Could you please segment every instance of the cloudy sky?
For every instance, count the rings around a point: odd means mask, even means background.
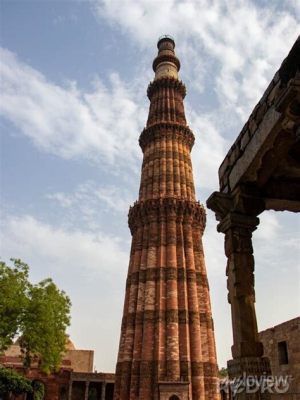
[[[1,158],[1,258],[6,261],[11,257],[19,257],[31,265],[31,279],[35,282],[49,276],[70,295],[72,302],[72,323],[69,333],[77,348],[95,349],[95,367],[99,371],[113,371],[116,360],[131,236],[127,224],[128,207],[137,199],[142,158],[138,137],[145,124],[149,105],[146,93],[148,83],[153,79],[152,62],[157,53],[156,42],[159,35],[170,34],[175,37],[177,54],[182,63],[181,78],[187,86],[186,111],[189,124],[197,137],[192,156],[198,198],[204,203],[211,192],[218,189],[217,169],[226,153],[294,42],[299,32],[300,9],[298,0],[249,1],[225,0],[208,1],[148,0],[93,1],[1,0],[1,96],[0,100]],[[258,324],[261,331],[300,314],[300,288],[299,215],[269,212],[261,215],[261,223],[254,235],[256,263],[256,292]],[[204,240],[214,316],[219,366],[225,366],[232,342],[230,312],[227,297],[222,235],[217,233],[214,215],[208,210],[208,222]]]

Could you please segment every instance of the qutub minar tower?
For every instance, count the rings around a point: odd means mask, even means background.
[[[196,201],[190,154],[194,141],[194,135],[187,125],[185,115],[183,101],[186,93],[185,86],[178,78],[180,63],[174,52],[175,44],[172,38],[165,36],[158,41],[158,54],[153,63],[155,78],[148,88],[147,94],[150,101],[150,107],[147,125],[141,134],[139,141],[144,155],[139,195],[139,199],[129,211],[129,225],[132,236],[132,243],[128,273],[116,375],[114,399],[119,400],[137,399],[141,400],[164,399],[219,400],[216,355],[209,291],[202,244],[202,235],[205,227],[206,217],[204,207]]]

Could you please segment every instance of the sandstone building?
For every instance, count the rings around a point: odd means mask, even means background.
[[[158,56],[153,60],[154,80],[149,86],[147,93],[150,103],[149,114],[146,127],[142,132],[139,141],[144,156],[143,160],[139,196],[138,201],[129,210],[129,225],[132,236],[132,243],[126,288],[126,292],[117,366],[114,400],[188,399],[201,400],[215,400],[219,398],[218,390],[217,367],[213,325],[208,284],[203,252],[202,239],[206,219],[204,207],[196,201],[190,154],[194,141],[194,136],[186,121],[183,102],[186,92],[185,87],[178,77],[180,63],[174,52],[175,44],[171,37],[163,37],[158,42]]]
[[[20,347],[17,342],[13,345],[0,356],[0,364],[7,368],[13,368],[31,380],[41,382],[44,386],[45,393],[44,400],[112,400],[114,387],[114,374],[110,373],[101,373],[93,372],[93,366],[94,352],[91,350],[77,350],[71,341],[68,341],[65,354],[64,354],[59,371],[48,375],[41,372],[39,368],[38,361],[33,362],[29,370],[24,371]],[[15,399],[20,400],[25,399],[25,395],[20,395]],[[26,400],[32,400],[28,394]]]

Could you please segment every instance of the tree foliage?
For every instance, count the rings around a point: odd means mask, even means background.
[[[47,373],[58,368],[65,348],[66,340],[66,330],[70,323],[70,308],[71,304],[70,300],[64,291],[59,290],[55,284],[51,279],[46,279],[36,284],[31,284],[28,277],[29,267],[20,260],[12,259],[14,265],[11,267],[2,262],[0,265],[0,352],[6,349],[13,341],[15,337],[19,336],[19,342],[24,359],[24,366],[29,367],[33,359],[39,359],[41,370]]]
[[[33,388],[30,380],[19,374],[15,370],[11,369],[0,367],[0,395],[5,395],[9,393],[17,394],[28,393],[33,393]]]
[[[32,384],[34,395],[34,400],[43,400],[44,398],[45,391],[44,384],[42,382],[38,381],[33,381]]]
[[[10,368],[5,368],[0,366],[0,396],[4,396],[4,400],[6,398],[10,399],[12,395],[26,394],[33,393],[33,400],[43,400],[45,392],[43,383],[36,380],[32,381],[28,379],[14,370]]]
[[[8,267],[4,262],[0,262],[0,352],[6,349],[11,344],[19,329],[22,320],[24,316],[24,312],[26,308],[28,300],[28,294],[30,286],[28,279],[29,266],[19,260],[14,260],[14,267]]]
[[[228,372],[227,368],[222,367],[219,371],[219,376],[220,378],[224,378],[228,377]]]

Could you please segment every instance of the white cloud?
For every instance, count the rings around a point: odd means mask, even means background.
[[[300,274],[300,265],[298,261],[300,258],[300,239],[298,234],[299,232],[300,220],[299,215],[292,213],[285,212],[285,213],[270,210],[264,212],[259,216],[260,222],[257,228],[253,233],[253,241],[255,248],[255,253],[257,253],[261,261],[263,261],[262,265],[266,263],[279,271],[285,272],[289,270],[294,270]]]
[[[300,4],[298,0],[285,0],[284,4],[288,5],[286,6],[291,8],[292,12],[295,12],[296,16],[300,19]]]
[[[254,237],[258,240],[268,240],[275,239],[278,234],[278,232],[280,229],[280,225],[275,213],[267,212],[262,213],[259,218],[260,219],[260,223],[257,228],[257,229],[254,233]]]
[[[196,142],[193,152],[194,168],[197,186],[211,191],[218,187],[217,170],[230,144],[223,139],[236,137],[240,129],[294,40],[297,24],[296,17],[287,9],[261,8],[250,2],[236,1],[226,3],[219,1],[209,5],[207,1],[191,2],[163,1],[158,8],[156,0],[114,2],[97,0],[92,2],[96,15],[119,27],[141,45],[151,49],[161,33],[171,33],[177,38],[178,54],[182,62],[182,76],[188,82],[188,91],[196,91],[200,97],[197,105],[194,100],[188,104],[188,121],[196,136]],[[43,75],[20,60],[8,50],[1,49],[2,99],[0,112],[40,148],[64,158],[85,158],[114,165],[114,172],[124,166],[137,172],[141,152],[137,145],[137,138],[146,121],[147,101],[140,84],[142,77],[138,76],[132,83],[124,84],[116,73],[111,73],[109,84],[96,80],[91,91],[83,92],[74,81],[63,87],[51,82]],[[109,194],[110,188],[98,195],[113,207]],[[207,97],[211,105],[205,106]],[[204,105],[207,111],[202,111]]]
[[[193,167],[195,178],[195,184],[198,188],[212,190],[218,188],[218,168],[224,158],[228,145],[224,138],[221,135],[213,116],[208,114],[198,115],[193,111],[191,109],[188,114],[195,136],[195,145],[192,152]]]
[[[64,208],[68,208],[72,206],[74,202],[74,200],[68,195],[64,193],[60,192],[55,192],[57,193],[49,194],[46,196],[47,198],[56,202],[62,207]]]
[[[118,75],[114,73],[109,76],[110,84],[108,88],[100,80],[96,80],[92,91],[87,93],[81,91],[74,82],[69,83],[68,87],[61,87],[47,80],[45,76],[18,59],[14,54],[5,49],[1,49],[0,54],[2,63],[1,72],[1,100],[0,113],[9,120],[22,132],[32,140],[35,145],[44,150],[68,159],[76,157],[83,157],[95,161],[103,161],[117,165],[125,163],[134,169],[137,156],[137,136],[146,119],[145,109],[138,103],[133,90],[128,88],[120,79]]]
[[[255,277],[257,305],[257,316],[259,329],[265,329],[295,317],[300,314],[300,302],[299,298],[300,284],[300,261],[299,218],[297,214],[285,212],[267,211],[260,215],[260,223],[257,229],[253,234],[253,244],[255,263]]]
[[[88,271],[98,269],[100,265],[102,273],[106,276],[118,274],[122,265],[127,262],[128,254],[122,249],[121,240],[116,236],[112,237],[101,232],[94,234],[84,231],[67,231],[62,228],[58,228],[42,222],[30,215],[18,216],[7,216],[1,230],[1,257],[8,257],[22,258],[26,261],[34,263],[38,259],[46,260],[47,265],[53,267],[55,272],[57,268],[65,270],[68,274],[76,271],[76,268]]]
[[[152,47],[158,35],[166,32],[174,34],[178,39],[178,55],[182,59],[183,73],[190,85],[188,89],[202,92],[200,103],[205,101],[205,96],[210,97],[209,112],[201,113],[201,107],[191,106],[189,122],[197,137],[194,153],[195,172],[202,161],[203,168],[199,168],[200,179],[195,182],[212,189],[217,187],[217,169],[229,146],[223,139],[227,135],[236,136],[242,122],[244,122],[294,40],[297,24],[296,17],[286,8],[276,9],[272,6],[261,8],[250,2],[234,1],[227,3],[217,1],[211,4],[205,0],[194,2],[163,1],[158,8],[156,0],[114,2],[97,0],[92,2],[96,15],[119,27],[144,47]],[[81,157],[113,164],[117,170],[120,165],[138,170],[138,158],[141,154],[137,144],[137,138],[146,120],[146,96],[139,88],[140,77],[131,85],[123,83],[115,72],[110,75],[110,84],[106,85],[98,79],[90,92],[81,91],[73,81],[64,87],[52,83],[43,75],[20,60],[8,50],[1,49],[2,99],[0,112],[40,148],[65,158]],[[211,93],[206,92],[208,80],[212,82]],[[213,89],[218,101],[212,104],[211,98]],[[202,133],[198,138],[198,127]],[[294,7],[292,1],[288,7]]]
[[[290,7],[278,6],[267,4],[263,7],[258,7],[255,3],[238,0],[227,2],[220,1],[212,2],[204,0],[198,1],[164,1],[159,4],[152,0],[146,0],[138,2],[131,0],[120,2],[101,0],[96,0],[92,2],[96,17],[107,21],[127,34],[139,45],[146,48],[153,47],[155,42],[160,35],[167,33],[175,37],[177,53],[182,63],[181,76],[187,83],[188,93],[197,91],[198,100],[197,104],[195,95],[187,105],[188,122],[196,135],[196,142],[192,153],[196,187],[212,191],[218,187],[218,169],[230,145],[247,119],[252,109],[260,98],[296,38],[298,22]]]
[[[124,222],[124,228],[130,204],[131,206],[136,199],[137,194],[132,191],[126,186],[109,184],[105,185],[97,184],[94,181],[90,180],[76,186],[74,190],[70,192],[59,192],[46,194],[46,198],[51,201],[54,206],[56,216],[59,212],[62,217],[61,222],[63,227],[68,227],[73,229],[78,226],[84,226],[86,230],[96,232],[108,224],[107,218],[111,220],[111,228],[114,222],[113,216],[118,215]]]
[[[95,193],[98,199],[104,202],[108,207],[108,208],[113,210],[117,212],[127,212],[130,205],[132,205],[135,200],[132,195],[125,190],[123,190],[121,194],[117,187],[111,186],[106,187],[101,187],[97,189]]]
[[[232,112],[236,114],[235,108],[239,107],[238,117],[244,119],[261,96],[263,91],[293,43],[297,36],[299,20],[290,9],[297,6],[291,1],[276,7],[270,2],[263,7],[249,1],[237,0],[226,2],[219,0],[212,3],[208,0],[194,1],[164,1],[159,4],[152,0],[146,0],[138,2],[131,0],[120,2],[104,0],[96,0],[92,2],[97,17],[104,18],[112,24],[131,36],[136,42],[145,47],[152,46],[159,36],[167,33],[174,36],[178,46],[178,54],[184,55],[183,65],[187,65],[187,71],[194,65],[196,70],[201,71],[199,60],[209,58],[206,67],[215,78],[214,86],[219,100],[219,105],[232,105]],[[206,74],[203,68],[199,78],[195,80],[195,86],[203,91],[203,79]]]
[[[69,82],[67,87],[61,87],[50,82],[40,73],[21,61],[13,54],[7,50],[1,49],[2,57],[2,99],[0,110],[1,114],[12,122],[20,131],[31,139],[36,146],[46,151],[67,159],[79,157],[94,161],[104,161],[114,165],[114,173],[121,166],[138,173],[141,152],[137,144],[138,135],[146,121],[146,107],[135,102],[134,94],[120,80],[116,73],[110,76],[110,88],[106,87],[100,80],[95,81],[93,91],[89,93],[84,93],[79,90],[75,82]],[[212,189],[217,185],[217,168],[225,154],[224,141],[211,115],[199,115],[189,104],[188,116],[196,135],[196,145],[194,149],[195,171],[201,165],[206,168],[199,168],[200,179],[195,182]],[[128,207],[127,199],[129,195],[114,197],[116,190],[113,186],[96,190],[98,198],[115,209]],[[56,193],[56,199],[66,207],[73,200],[62,193]],[[81,198],[87,186],[82,186],[77,194],[81,193]],[[142,93],[138,93],[140,99]],[[145,101],[147,96],[143,95]]]

